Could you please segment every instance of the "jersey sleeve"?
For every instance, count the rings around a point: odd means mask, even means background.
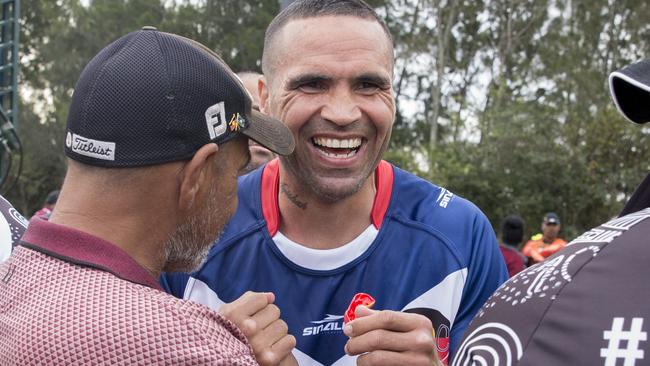
[[[183,299],[186,286],[189,279],[191,275],[184,273],[164,273],[160,276],[159,280],[161,287],[168,293],[180,299]]]
[[[473,227],[471,251],[469,256],[467,280],[464,288],[460,306],[451,331],[451,340],[450,349],[452,356],[459,345],[462,336],[474,316],[498,287],[508,279],[507,269],[497,243],[494,231],[486,217],[480,211],[475,218]]]

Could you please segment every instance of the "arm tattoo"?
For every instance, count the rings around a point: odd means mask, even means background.
[[[292,203],[301,209],[306,209],[307,205],[307,203],[299,200],[298,195],[293,193],[289,191],[289,187],[286,183],[282,183],[284,184],[281,184],[281,190],[287,197]]]

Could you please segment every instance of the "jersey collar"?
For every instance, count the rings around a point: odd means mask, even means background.
[[[279,184],[279,160],[275,159],[266,164],[263,171],[261,181],[261,195],[262,213],[266,223],[268,230],[272,238],[278,232],[280,225],[280,217],[278,200]],[[375,171],[375,181],[377,192],[375,196],[371,213],[371,220],[376,229],[380,229],[389,205],[392,192],[394,178],[392,165],[381,159]]]

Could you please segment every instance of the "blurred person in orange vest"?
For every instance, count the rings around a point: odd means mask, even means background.
[[[541,227],[542,233],[533,236],[525,245],[522,250],[522,254],[529,258],[529,265],[535,264],[543,261],[544,259],[565,247],[566,241],[558,237],[561,227],[560,219],[556,213],[550,212],[544,216]]]

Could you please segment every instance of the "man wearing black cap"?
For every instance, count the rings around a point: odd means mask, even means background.
[[[84,69],[77,83],[70,108],[65,143],[68,169],[56,209],[49,220],[34,218],[18,246],[0,269],[0,365],[72,364],[79,365],[252,365],[257,363],[244,334],[224,317],[202,305],[176,299],[164,293],[156,280],[162,271],[190,271],[201,264],[210,246],[237,207],[237,174],[249,161],[247,136],[282,155],[293,151],[293,139],[284,124],[251,109],[251,98],[235,75],[213,52],[193,41],[148,27],[120,38],[99,52]],[[267,322],[277,325],[265,334],[280,352],[289,353],[296,341],[284,332],[279,317],[272,308]],[[264,309],[274,300],[272,294],[258,294]]]
[[[501,287],[486,303],[465,334],[463,342],[451,365],[574,365],[637,366],[650,364],[650,307],[648,301],[650,294],[648,263],[650,259],[650,175],[648,175],[629,201],[619,217],[583,234],[568,244],[564,250],[548,258],[542,263],[523,271]],[[650,59],[613,73],[610,77],[610,90],[618,108],[627,119],[640,124],[650,122]]]
[[[566,241],[558,236],[561,229],[561,225],[559,217],[556,213],[550,212],[544,215],[541,227],[542,233],[534,235],[525,245],[522,249],[522,254],[527,257],[528,257],[530,265],[541,262],[546,258],[562,249],[566,245]]]

